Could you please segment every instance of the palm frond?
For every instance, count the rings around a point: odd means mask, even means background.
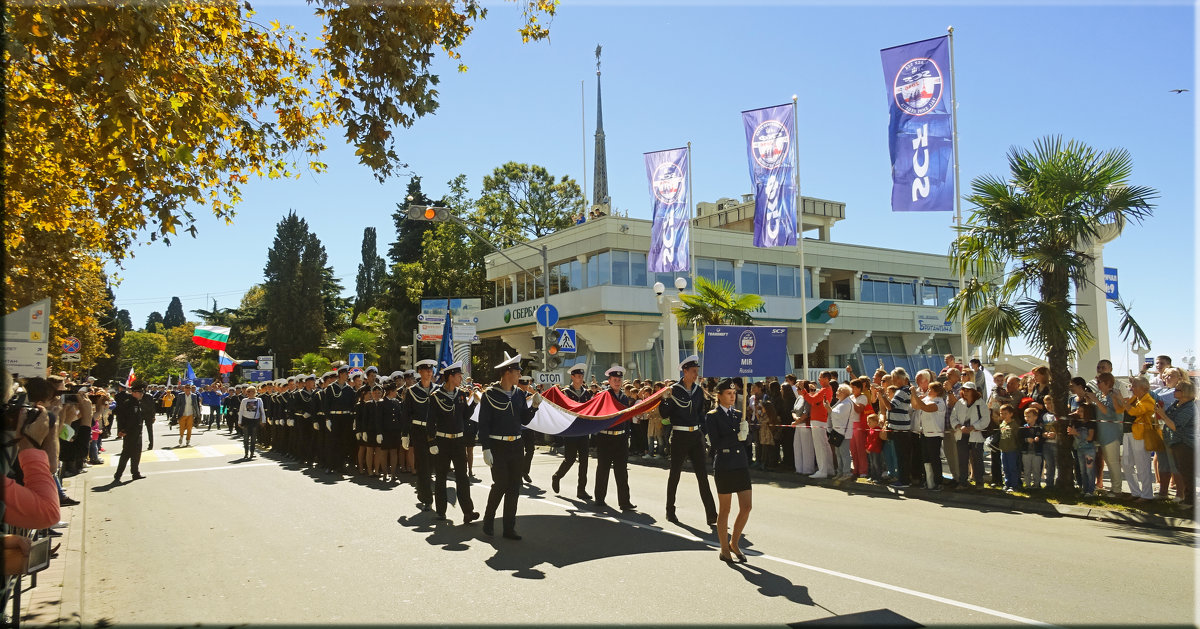
[[[1151,344],[1148,336],[1131,314],[1131,308],[1132,304],[1126,304],[1122,299],[1118,298],[1114,304],[1121,316],[1119,326],[1119,332],[1123,341],[1129,342],[1132,335],[1132,344],[1139,347],[1150,348]]]
[[[1019,316],[1012,304],[1002,303],[991,303],[976,310],[968,320],[966,326],[968,335],[971,341],[983,345],[988,354],[992,356],[998,356],[1006,350],[1011,339],[1020,335],[1022,330]]]

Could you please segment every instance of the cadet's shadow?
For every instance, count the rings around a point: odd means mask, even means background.
[[[396,521],[401,525],[409,528],[418,533],[429,533],[425,540],[432,545],[441,546],[442,550],[453,551],[464,551],[470,547],[465,542],[478,536],[478,526],[468,525],[460,525],[447,521],[437,521],[435,511],[429,510],[418,514],[412,517],[402,516]]]
[[[93,493],[104,493],[112,490],[117,487],[124,485],[125,483],[113,479],[111,479],[104,485],[90,487]]]
[[[570,504],[578,511],[585,511],[620,518],[620,519],[640,524],[651,525],[658,523],[657,519],[649,514],[636,511],[625,511],[614,508],[611,505],[605,508],[597,508],[594,502],[571,498],[559,495],[557,498]]]
[[[367,476],[355,475],[350,478],[350,483],[377,490],[386,490],[392,487],[390,483],[374,476]]]
[[[815,602],[811,599],[807,587],[794,584],[784,577],[770,572],[758,566],[745,563],[728,564],[751,584],[757,587],[760,594],[769,597],[783,597],[794,603],[810,606],[816,606]]]
[[[642,525],[635,526],[594,517],[581,517],[571,513],[566,523],[562,515],[538,515],[518,516],[517,525],[523,541],[511,541],[501,537],[501,523],[496,521],[496,536],[492,538],[483,537],[496,549],[496,554],[484,562],[492,569],[498,571],[511,571],[513,577],[529,579],[543,579],[547,575],[536,566],[547,564],[560,568],[588,561],[626,555],[691,550],[711,551],[711,547],[704,543],[664,534],[658,529]]]
[[[326,474],[323,470],[318,467],[307,468],[301,469],[301,474],[306,476],[319,483],[326,485],[335,485],[340,480],[342,480],[342,476],[338,474]]]

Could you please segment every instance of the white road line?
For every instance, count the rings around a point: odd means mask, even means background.
[[[152,451],[156,456],[156,462],[178,461],[179,457],[172,451],[163,449],[157,449]]]
[[[1055,625],[952,599],[820,567],[790,560],[750,550],[750,555],[791,566],[883,589],[977,612],[1020,623],[1044,627],[1055,627]],[[643,524],[627,520],[614,516],[580,509],[576,506],[557,502],[544,498],[529,498],[528,500],[545,504],[569,511],[627,525],[638,529],[661,532],[692,541],[699,542],[717,549],[720,545],[689,534],[671,530],[661,527]],[[477,483],[482,487],[492,487],[487,483]]]
[[[223,453],[215,447],[211,446],[197,446],[196,449],[198,451],[205,457],[215,457],[224,456],[224,453]]]
[[[199,472],[246,469],[249,468],[267,466],[273,466],[278,467],[277,463],[269,462],[262,462],[260,463],[254,463],[215,467],[194,468],[156,471],[152,474],[156,476],[162,474],[176,473]]]

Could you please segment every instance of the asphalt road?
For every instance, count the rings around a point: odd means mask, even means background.
[[[637,512],[597,514],[575,497],[573,476],[562,483],[566,496],[550,494],[550,476],[562,458],[539,452],[518,513],[519,542],[484,536],[478,523],[463,527],[461,510],[451,506],[452,524],[437,524],[417,510],[413,487],[348,478],[338,481],[266,456],[240,463],[240,443],[222,434],[202,432],[185,448],[143,464],[144,480],[112,484],[112,466],[93,467],[85,474],[80,607],[82,622],[212,624],[274,623],[791,624],[809,621],[894,622],[921,624],[1194,624],[1196,599],[1194,534],[1066,518],[975,509],[781,482],[755,484],[753,513],[746,535],[749,563],[730,566],[718,561],[715,534],[706,525],[693,477],[684,475],[677,504],[683,527],[664,520],[666,470],[632,464],[630,485]],[[471,490],[481,512],[491,477],[477,450],[476,474],[484,480]],[[114,464],[121,442],[105,442]],[[160,446],[175,439],[159,436]]]

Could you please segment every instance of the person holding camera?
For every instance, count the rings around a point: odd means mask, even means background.
[[[144,478],[139,469],[141,453],[141,433],[145,417],[154,410],[153,399],[145,399],[145,383],[136,380],[128,392],[124,391],[117,394],[116,401],[117,405],[115,410],[118,436],[124,440],[114,481],[119,484],[127,464],[131,465],[133,481]]]
[[[20,479],[9,476],[4,477],[4,524],[14,527],[30,529],[43,529],[54,525],[60,518],[60,505],[57,485],[51,471],[57,467],[59,442],[56,419],[46,407],[57,391],[46,378],[34,377],[26,380],[27,406],[10,407],[6,413],[13,436],[6,444],[6,455],[16,460]],[[8,536],[5,536],[6,566],[9,545]]]

